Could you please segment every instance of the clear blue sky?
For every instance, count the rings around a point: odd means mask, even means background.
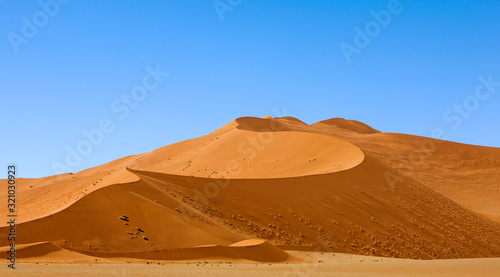
[[[0,121],[3,131],[0,140],[0,164],[17,162],[21,177],[41,177],[55,174],[54,161],[64,165],[70,148],[75,149],[80,142],[88,140],[82,132],[98,128],[103,118],[114,129],[103,136],[81,161],[73,161],[76,166],[67,166],[73,172],[99,165],[124,156],[146,152],[176,142],[206,134],[240,116],[291,115],[311,124],[334,116],[362,121],[382,131],[428,136],[439,127],[450,140],[464,143],[500,147],[500,67],[500,1],[435,1],[428,0],[372,1],[216,0],[218,11],[212,0],[142,1],[90,1],[72,0],[65,4],[46,0],[40,2],[53,3],[44,9],[37,1],[1,1],[0,6],[0,85],[2,105]],[[148,76],[148,68],[171,73],[153,89],[155,78]],[[134,88],[138,101],[127,104],[121,97],[130,96]],[[481,76],[494,82],[487,89],[477,78]],[[146,94],[139,94],[144,77],[150,89]],[[345,44],[356,50],[345,57]],[[381,23],[377,23],[372,11],[377,14]]]

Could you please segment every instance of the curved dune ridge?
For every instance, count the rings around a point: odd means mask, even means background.
[[[480,212],[494,219],[500,212],[496,201],[500,198],[498,187],[500,160],[500,149],[459,144],[412,136],[374,132],[356,122],[336,119],[309,125],[295,118],[258,118],[242,117],[205,136],[177,143],[146,153],[127,157],[73,174],[66,174],[37,179],[18,179],[18,213],[17,240],[19,258],[31,261],[91,260],[95,257],[110,259],[124,258],[170,260],[199,259],[241,259],[262,262],[281,262],[293,260],[283,249],[330,251],[392,257],[425,259],[448,258],[500,257],[500,224],[475,213]],[[0,224],[0,249],[7,250],[9,228]],[[423,161],[410,167],[403,162],[410,154],[413,160],[420,157]]]
[[[311,175],[342,171],[359,165],[364,160],[364,154],[359,148],[343,140],[330,136],[308,132],[297,131],[289,126],[309,126],[301,121],[288,118],[279,121],[272,119],[240,118],[209,135],[182,143],[172,145],[154,151],[133,166],[133,168],[189,176],[216,178],[279,178]]]
[[[72,261],[85,262],[89,263],[95,261],[95,257],[86,255],[72,251],[67,250],[59,246],[52,242],[41,242],[37,243],[16,245],[16,258],[21,259],[26,262],[65,262]],[[0,247],[0,258],[7,259],[9,256],[10,247]]]

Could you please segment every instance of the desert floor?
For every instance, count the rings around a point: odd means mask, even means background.
[[[306,260],[316,262],[304,263],[273,264],[263,263],[250,263],[246,261],[179,261],[175,262],[153,261],[135,260],[120,261],[112,260],[100,260],[94,263],[84,263],[22,262],[17,264],[15,270],[8,268],[6,263],[1,263],[0,270],[0,276],[202,276],[339,276],[500,276],[500,258],[459,259],[437,260],[415,260],[365,256],[348,254],[294,251],[287,251],[288,253]]]

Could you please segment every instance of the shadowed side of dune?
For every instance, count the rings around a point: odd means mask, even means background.
[[[111,258],[115,258],[124,257],[142,259],[165,260],[185,260],[208,259],[220,258],[224,259],[242,259],[261,262],[281,262],[285,261],[290,257],[287,253],[275,246],[263,240],[246,240],[236,244],[226,246],[216,245],[187,248],[168,249],[149,251],[112,251],[100,252],[84,251],[78,250],[79,253],[96,257]]]
[[[235,120],[238,129],[239,129],[257,132],[270,132],[291,131],[314,132],[318,132],[317,128],[330,127],[334,127],[354,133],[361,134],[370,134],[379,133],[381,132],[364,123],[354,120],[348,120],[341,118],[334,118],[322,121],[309,125],[295,118],[291,117],[273,118],[269,117],[265,118],[247,117],[240,117]]]
[[[16,244],[28,244],[49,241],[55,243],[59,246],[77,250],[104,251],[127,251],[181,248],[195,247],[200,245],[213,244],[228,245],[246,238],[234,233],[209,217],[200,213],[187,220],[176,210],[182,200],[173,196],[169,191],[162,187],[139,180],[135,182],[112,185],[98,190],[84,197],[66,209],[53,215],[17,225]],[[1,227],[0,232],[0,237],[7,237],[10,227]],[[0,240],[0,246],[8,246],[9,240]]]
[[[310,126],[303,122],[298,119],[291,117],[276,118],[266,117],[262,118],[250,117],[241,117],[234,120],[237,124],[236,128],[238,129],[257,132],[269,132],[292,131],[308,131]]]
[[[354,120],[348,120],[341,118],[334,118],[330,119],[318,122],[310,126],[318,127],[322,124],[333,126],[342,129],[350,131],[355,133],[362,134],[370,134],[379,133],[381,132],[364,123]]]
[[[441,258],[500,257],[500,247],[493,242],[500,242],[500,225],[462,207],[454,202],[411,179],[398,176],[396,171],[367,156],[357,167],[341,172],[319,175],[290,178],[264,179],[213,179],[182,176],[128,169],[144,180],[171,188],[178,197],[186,199],[180,211],[188,207],[210,215],[231,229],[251,237],[261,238],[288,249],[298,246],[324,250],[383,256],[428,259]]]
[[[500,224],[500,148],[471,145],[423,137],[402,134],[386,133],[380,133],[367,136],[348,137],[324,127],[325,134],[333,133],[363,150],[363,152],[371,154],[379,160],[398,170],[401,174],[412,178],[466,207],[494,219]]]

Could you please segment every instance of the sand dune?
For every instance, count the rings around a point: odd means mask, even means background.
[[[19,220],[17,242],[20,257],[35,259],[59,259],[66,255],[73,260],[87,260],[91,257],[172,260],[213,258],[240,259],[262,262],[282,262],[294,258],[282,250],[311,250],[416,259],[500,257],[500,224],[475,212],[494,218],[499,215],[499,186],[500,149],[459,144],[399,134],[382,133],[360,122],[340,119],[332,119],[309,125],[295,118],[256,118],[244,117],[235,120],[205,136],[166,146],[151,152],[123,158],[104,165],[73,174],[66,174],[37,179],[19,179]],[[9,229],[2,223],[0,238],[6,237]],[[419,163],[401,166],[403,160],[417,161],[417,155]],[[0,247],[7,247],[9,241],[0,239]]]

